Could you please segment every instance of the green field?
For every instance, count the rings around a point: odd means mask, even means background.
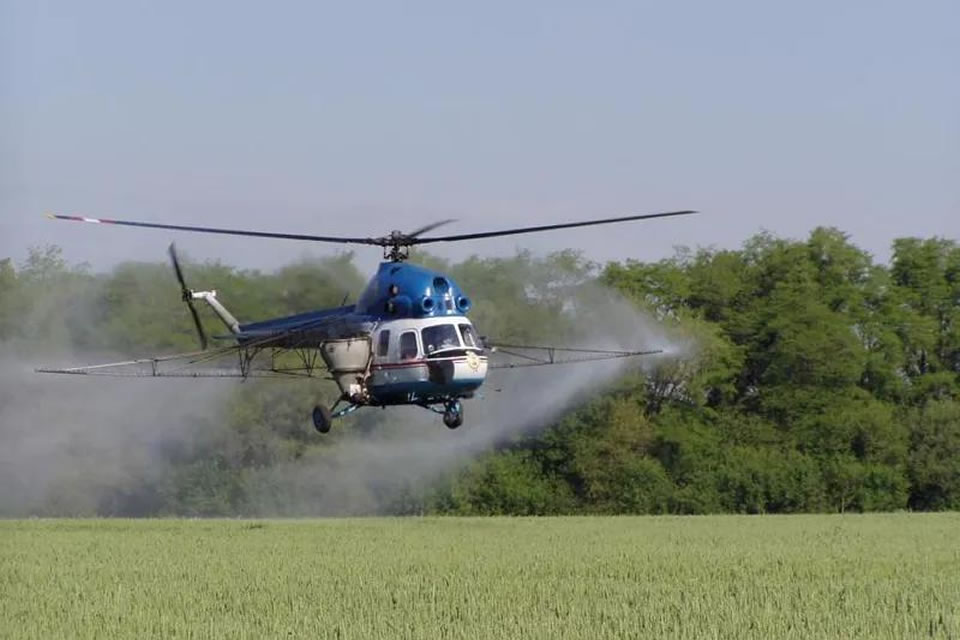
[[[41,520],[0,522],[0,638],[284,637],[381,638],[745,637],[766,638],[848,637],[853,638],[960,637],[960,514],[896,514],[892,515],[425,519],[380,519],[261,521],[217,520]]]

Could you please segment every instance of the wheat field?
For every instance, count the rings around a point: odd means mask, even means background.
[[[960,514],[892,514],[888,515],[521,518],[447,518],[292,520],[28,520],[0,522],[0,638],[689,638],[960,638]]]

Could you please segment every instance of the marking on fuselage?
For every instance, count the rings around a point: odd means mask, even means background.
[[[465,363],[475,371],[479,369],[480,364],[487,359],[474,354],[475,361],[472,365],[470,356],[460,356],[452,358],[444,358],[424,359],[413,361],[397,363],[385,363],[373,364],[370,369],[374,370],[387,369],[406,368],[420,366],[427,366],[432,362],[444,362]]]

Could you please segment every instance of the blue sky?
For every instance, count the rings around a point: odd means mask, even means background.
[[[450,217],[460,220],[449,233],[685,208],[702,210],[697,220],[679,219],[444,246],[442,256],[511,254],[518,246],[543,251],[576,246],[595,261],[662,258],[676,245],[734,247],[760,229],[799,238],[818,225],[838,226],[883,260],[893,238],[906,235],[960,237],[960,3],[953,2],[467,3],[34,2],[11,0],[0,12],[0,256],[23,257],[27,245],[59,243],[71,260],[87,260],[100,269],[123,259],[161,259],[171,238],[194,258],[220,258],[247,267],[273,267],[301,255],[334,251],[330,246],[174,234],[47,221],[43,211],[307,233],[376,235]],[[366,265],[379,256],[361,249]]]

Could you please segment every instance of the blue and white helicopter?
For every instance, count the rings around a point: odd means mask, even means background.
[[[313,424],[320,433],[328,433],[334,420],[365,406],[417,405],[443,415],[443,423],[452,430],[464,423],[463,399],[471,398],[484,381],[489,369],[547,365],[635,357],[659,352],[649,350],[623,351],[503,344],[481,337],[467,316],[472,301],[448,275],[406,262],[412,245],[461,241],[693,214],[686,210],[455,235],[422,237],[426,233],[452,220],[441,221],[407,233],[396,231],[381,237],[338,237],[239,230],[48,214],[53,219],[190,232],[378,246],[383,248],[384,259],[355,304],[248,323],[239,322],[219,301],[215,290],[197,291],[188,287],[173,243],[168,250],[182,294],[192,316],[202,350],[189,353],[88,366],[37,370],[43,373],[148,377],[316,377],[329,374],[339,387],[340,395],[333,407],[320,404],[313,409]],[[228,330],[226,346],[208,349],[208,340],[193,302],[205,301]],[[494,354],[504,362],[492,362]]]

